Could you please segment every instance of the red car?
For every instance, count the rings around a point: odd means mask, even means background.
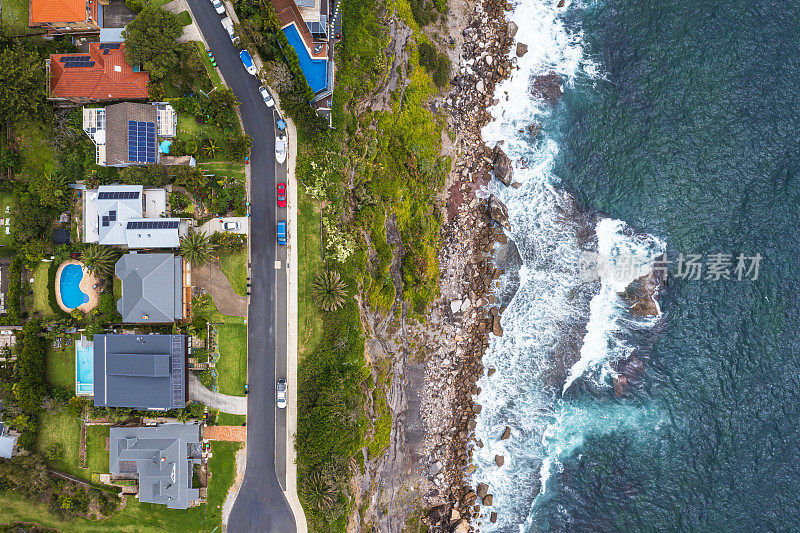
[[[277,183],[277,203],[279,207],[286,207],[287,203],[286,190],[286,183]]]

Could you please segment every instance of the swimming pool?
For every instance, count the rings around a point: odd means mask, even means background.
[[[93,344],[83,339],[76,344],[76,395],[93,395]]]
[[[83,269],[81,265],[75,264],[69,264],[62,269],[60,277],[59,288],[61,300],[66,307],[70,309],[74,309],[89,301],[89,296],[80,289],[80,282],[83,277]]]
[[[289,43],[294,49],[298,56],[300,66],[310,87],[315,93],[325,89],[328,83],[327,74],[327,60],[313,60],[310,55],[295,25],[292,24],[283,29]]]

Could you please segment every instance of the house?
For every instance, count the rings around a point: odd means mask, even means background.
[[[189,222],[176,218],[163,218],[166,212],[167,198],[165,189],[145,189],[140,185],[112,185],[86,190],[83,196],[83,240],[87,243],[96,243],[104,245],[124,246],[131,249],[154,248],[177,248],[180,244],[180,237],[188,232]]]
[[[148,104],[126,102],[103,107],[83,107],[83,129],[96,146],[96,164],[103,166],[123,166],[149,164],[161,162],[161,155],[158,147],[159,137],[167,139],[177,136],[177,113],[169,103],[159,102]]]
[[[140,502],[161,504],[173,509],[185,509],[200,503],[199,489],[192,488],[193,466],[202,463],[202,446],[200,442],[200,426],[194,423],[190,424],[167,423],[158,426],[136,427],[110,427],[109,450],[109,465],[111,474],[118,478],[138,478],[139,492],[138,497]]]
[[[16,444],[18,436],[9,434],[8,430],[2,422],[0,422],[0,458],[10,459],[16,452]]]
[[[189,313],[191,284],[184,281],[190,277],[181,257],[168,253],[158,253],[144,254],[130,253],[122,256],[115,266],[115,274],[122,280],[122,295],[116,304],[124,323],[170,323],[185,318]]]
[[[95,42],[89,44],[89,53],[67,54],[52,54],[46,62],[48,90],[49,99],[65,100],[77,103],[86,103],[98,101],[147,99],[149,95],[148,88],[149,74],[140,70],[139,66],[132,66],[125,60],[125,43]]]
[[[188,375],[186,370],[187,356],[187,337],[183,335],[161,335],[106,334],[93,336],[93,393],[95,406],[120,407],[161,411],[185,407],[187,401]]]
[[[29,26],[45,28],[48,32],[57,34],[68,33],[84,33],[99,32],[101,28],[99,21],[103,19],[98,13],[100,8],[98,0],[29,0]]]

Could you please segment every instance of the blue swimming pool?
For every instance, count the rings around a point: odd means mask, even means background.
[[[69,264],[64,267],[61,273],[59,287],[60,294],[62,302],[67,308],[72,309],[76,308],[89,301],[89,296],[80,290],[80,282],[83,277],[83,270],[81,266],[76,264]]]
[[[79,395],[93,395],[93,344],[80,342],[76,344],[76,393]]]
[[[283,29],[289,43],[294,49],[298,55],[300,66],[310,87],[315,93],[325,89],[328,85],[327,72],[327,60],[313,60],[310,55],[295,25],[293,24]]]

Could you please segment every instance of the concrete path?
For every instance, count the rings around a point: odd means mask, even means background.
[[[202,287],[209,291],[218,310],[224,315],[247,317],[248,304],[246,296],[240,296],[233,290],[227,278],[217,263],[212,262],[198,268],[193,266],[192,274],[193,284],[196,286]]]
[[[189,399],[199,402],[211,408],[216,409],[229,414],[246,415],[247,411],[247,398],[227,395],[212,391],[206,388],[195,374],[191,372],[189,374]]]

